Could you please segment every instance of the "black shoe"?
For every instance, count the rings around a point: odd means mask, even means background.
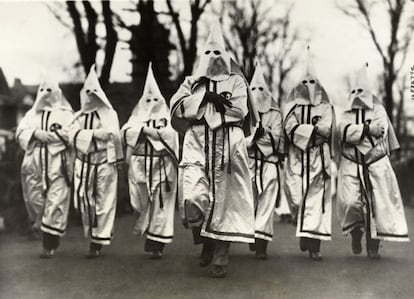
[[[381,255],[377,252],[379,251],[371,250],[367,250],[367,254],[369,259],[373,260],[377,260],[381,259]]]
[[[308,250],[308,246],[307,242],[308,243],[307,239],[301,237],[300,240],[300,244],[299,242],[300,248],[300,249],[303,253],[304,252]]]
[[[214,251],[215,247],[214,243],[204,243],[203,246],[201,254],[199,259],[199,263],[200,267],[206,267],[212,262],[214,255]]]
[[[88,254],[86,256],[87,259],[95,259],[99,257],[100,257],[101,253],[100,250],[89,250]]]
[[[226,277],[227,271],[225,266],[214,265],[214,266],[211,273],[211,277],[214,278],[222,278]]]
[[[256,258],[262,260],[266,260],[268,259],[267,250],[268,242],[269,241],[258,238],[255,239],[256,249]]]
[[[160,259],[162,258],[162,254],[161,251],[157,250],[153,251],[152,251],[150,255],[150,259],[151,259],[155,260]]]
[[[362,247],[361,243],[363,232],[358,228],[351,231],[352,241],[352,250],[354,254],[360,254],[362,251]]]
[[[53,257],[55,252],[54,249],[43,249],[43,251],[40,255],[39,257],[42,259],[49,259]]]
[[[256,250],[256,244],[254,243],[249,243],[248,246],[249,244],[249,249],[251,252],[255,252]]]
[[[309,251],[309,255],[312,260],[315,261],[322,261],[322,257],[320,253],[321,252],[313,252]]]

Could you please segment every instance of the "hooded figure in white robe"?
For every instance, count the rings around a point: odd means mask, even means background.
[[[256,257],[260,259],[267,259],[267,247],[268,241],[272,241],[273,235],[273,219],[275,207],[280,205],[281,196],[280,191],[280,175],[279,160],[284,150],[283,145],[282,114],[265,81],[261,66],[257,63],[253,77],[250,84],[250,88],[256,103],[260,117],[260,123],[252,134],[246,138],[250,160],[250,168],[252,177],[253,191],[255,202],[255,246],[249,247],[256,252]]]
[[[65,234],[70,201],[70,193],[73,163],[73,151],[69,145],[67,128],[69,122],[73,117],[73,111],[70,105],[63,95],[57,83],[52,78],[46,78],[39,86],[36,99],[33,106],[26,114],[18,126],[15,137],[25,153],[21,171],[23,194],[29,217],[33,224],[33,229],[43,231],[43,249],[42,258],[51,258],[59,244],[59,238]]]
[[[128,179],[131,204],[137,215],[137,219],[134,233],[146,236],[145,250],[151,252],[151,258],[156,259],[161,258],[164,245],[172,242],[174,233],[174,215],[177,190],[178,148],[178,134],[171,126],[169,109],[157,85],[150,63],[143,93],[126,124],[121,128],[121,133],[127,146],[127,162],[129,166]]]
[[[249,162],[244,133],[242,128],[250,106],[248,102],[248,86],[244,78],[233,71],[230,57],[226,51],[219,21],[213,23],[206,44],[203,49],[197,69],[192,76],[187,77],[171,100],[171,110],[172,118],[187,124],[185,130],[174,121],[172,125],[184,135],[183,151],[179,171],[180,210],[184,221],[193,228],[195,243],[203,243],[203,249],[200,259],[200,266],[205,267],[213,260],[214,267],[212,273],[213,277],[225,277],[230,242],[254,243],[254,207],[249,169]]]
[[[309,251],[310,257],[314,260],[321,260],[320,249],[320,240],[331,240],[331,215],[330,176],[334,129],[336,124],[334,110],[324,89],[316,76],[308,46],[307,68],[304,76],[297,86],[291,92],[289,98],[292,102],[286,110],[287,111],[284,122],[284,130],[286,135],[287,153],[287,160],[285,168],[285,191],[291,206],[292,214],[297,224],[296,236],[300,238],[300,247],[302,251]]]
[[[374,259],[381,258],[378,252],[380,240],[391,241],[409,241],[408,233],[403,204],[397,180],[389,159],[390,152],[399,148],[399,144],[396,138],[395,133],[384,108],[370,89],[367,74],[367,65],[364,65],[358,73],[355,84],[348,98],[348,105],[341,118],[339,128],[342,143],[338,177],[337,204],[338,217],[344,234],[352,233],[352,248],[355,255],[362,252],[361,240],[364,231],[366,235],[367,251],[369,258]]]
[[[117,198],[117,182],[118,178],[117,163],[123,162],[123,151],[120,136],[119,122],[117,115],[100,85],[93,65],[80,92],[81,108],[76,114],[72,123],[71,134],[71,141],[76,151],[74,182],[74,205],[81,213],[85,237],[90,240],[90,251],[88,257],[93,258],[99,256],[102,245],[109,245],[112,238]]]

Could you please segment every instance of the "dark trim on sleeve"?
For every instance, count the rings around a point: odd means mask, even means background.
[[[127,141],[127,140],[126,136],[127,132],[130,128],[126,128],[123,133],[124,144],[127,146],[128,146]]]
[[[179,105],[183,106],[182,105],[184,101],[184,99],[180,99],[180,100],[174,103],[171,108],[172,113],[174,113]]]
[[[347,132],[349,128],[351,125],[352,124],[347,124],[344,129],[343,135],[342,139],[343,143],[346,143]]]
[[[274,139],[271,133],[268,133],[270,138],[271,143],[273,151],[274,155],[275,154],[277,153],[276,144]]]
[[[291,143],[294,143],[294,134],[296,130],[300,125],[301,124],[296,124],[292,129],[289,135],[290,135]]]

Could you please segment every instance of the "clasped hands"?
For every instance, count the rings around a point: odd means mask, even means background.
[[[62,141],[57,135],[57,134],[53,132],[49,132],[45,130],[37,129],[36,129],[33,134],[34,138],[35,138],[41,142],[46,144],[53,143],[57,143]],[[68,139],[68,134],[66,130],[60,129],[58,130],[59,134],[63,139],[67,141]]]
[[[233,106],[231,102],[220,95],[214,92],[206,91],[206,92],[203,98],[202,104],[209,102],[213,104],[217,112],[221,113],[219,114],[224,114],[226,110],[226,106],[228,108],[232,108]]]

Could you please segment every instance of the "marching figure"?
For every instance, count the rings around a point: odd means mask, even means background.
[[[272,97],[264,78],[260,64],[258,62],[250,85],[251,91],[256,101],[256,106],[259,112],[261,123],[253,134],[246,138],[246,142],[249,150],[250,162],[250,167],[253,185],[253,192],[255,199],[255,246],[250,246],[256,253],[256,257],[260,259],[267,259],[267,246],[269,241],[272,241],[273,233],[273,218],[275,211],[275,207],[280,205],[281,196],[280,191],[280,177],[279,160],[280,154],[283,154],[282,129],[282,116],[279,107]]]
[[[51,258],[59,245],[60,237],[64,235],[67,223],[70,200],[70,191],[73,163],[72,149],[69,145],[67,127],[68,123],[73,117],[73,112],[71,106],[64,97],[57,83],[49,79],[40,84],[34,105],[26,114],[18,126],[15,137],[25,153],[21,171],[23,194],[29,217],[33,224],[32,229],[36,231],[40,229],[43,233],[43,251],[40,258]]]
[[[292,214],[297,224],[296,236],[300,238],[300,250],[309,252],[311,259],[318,261],[322,259],[320,252],[320,246],[321,240],[331,240],[331,211],[330,178],[332,143],[335,124],[335,117],[333,108],[325,91],[316,76],[308,47],[308,63],[305,75],[301,81],[292,91],[289,97],[293,102],[287,111],[284,123],[288,152],[285,174],[285,187],[286,195],[291,204]]]
[[[174,231],[174,216],[177,186],[178,148],[178,136],[171,126],[169,109],[158,87],[150,63],[143,93],[132,113],[128,121],[123,127],[121,132],[124,137],[124,141],[127,146],[126,160],[129,165],[128,179],[131,204],[137,215],[137,220],[134,232],[141,235],[146,234],[145,250],[150,252],[152,260],[161,258],[165,243],[172,243]]]
[[[117,197],[117,163],[123,161],[122,145],[120,137],[118,117],[100,85],[93,65],[80,93],[81,103],[81,109],[75,115],[70,133],[72,143],[76,151],[74,183],[74,204],[76,209],[80,211],[85,235],[90,241],[90,249],[87,258],[95,258],[99,256],[103,245],[109,245],[112,237]]]
[[[193,76],[187,77],[171,100],[171,112],[174,120],[173,126],[184,135],[183,151],[179,171],[180,208],[184,221],[193,228],[194,240],[196,244],[204,244],[200,259],[200,266],[205,267],[213,261],[212,277],[225,277],[230,242],[254,243],[254,213],[252,187],[249,172],[249,160],[242,126],[248,111],[248,87],[243,77],[233,72],[229,55],[226,51],[220,25],[217,20],[212,26],[205,46],[202,53],[197,70]]]
[[[381,258],[378,252],[380,240],[391,241],[409,241],[403,204],[397,180],[388,157],[391,151],[399,148],[399,144],[385,110],[376,97],[371,93],[367,77],[367,64],[358,72],[356,83],[349,96],[349,105],[342,115],[339,125],[340,135],[342,139],[342,154],[340,160],[338,179],[337,200],[338,215],[344,235],[350,233],[352,237],[352,248],[354,255],[362,252],[361,240],[364,231],[366,235],[366,246],[368,257],[375,260]]]

